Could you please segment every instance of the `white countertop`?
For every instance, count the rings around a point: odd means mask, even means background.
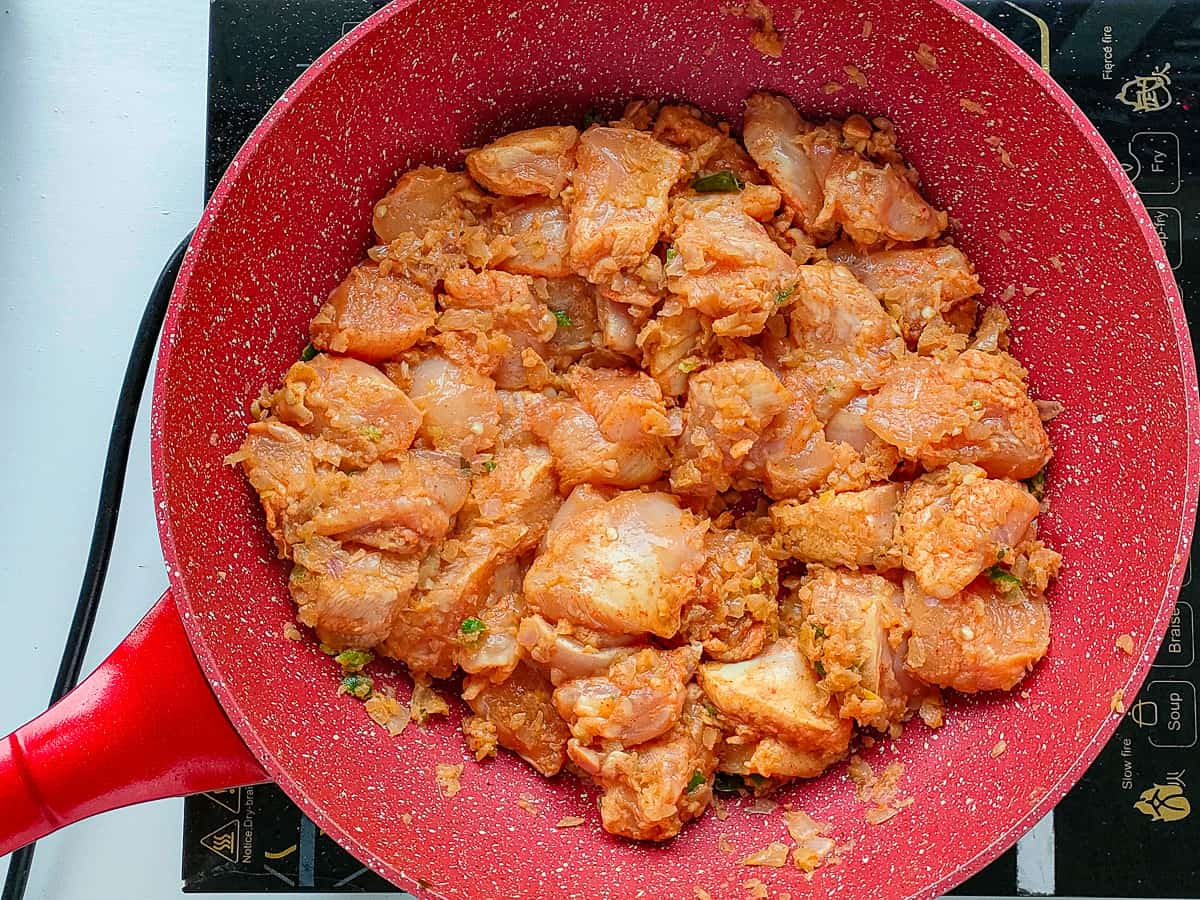
[[[109,429],[130,346],[148,293],[167,255],[198,218],[203,201],[208,8],[197,0],[11,0],[0,4],[0,255],[0,331],[8,380],[4,410],[9,439],[0,443],[4,517],[0,517],[0,575],[7,640],[0,667],[0,734],[37,714],[48,700],[86,559]],[[118,811],[72,827],[39,843],[27,897],[39,900],[144,900],[180,896],[181,800],[166,800]],[[167,586],[152,508],[145,405],[133,445],[116,544],[85,672],[107,655]]]
[[[50,693],[85,563],[110,423],[132,340],[149,291],[167,255],[200,215],[203,193],[208,9],[200,0],[10,0],[0,6],[0,250],[0,330],[8,379],[4,409],[10,439],[0,443],[5,512],[0,519],[0,575],[7,640],[0,666],[0,734],[40,713]],[[145,900],[180,896],[181,800],[166,800],[118,811],[71,827],[39,843],[28,894],[31,900]],[[115,549],[85,671],[106,656],[167,586],[152,508],[145,404],[133,445]],[[344,897],[332,894],[271,896]]]

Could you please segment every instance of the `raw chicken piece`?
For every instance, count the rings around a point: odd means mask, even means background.
[[[655,481],[667,467],[668,459],[664,438],[674,430],[667,417],[661,391],[656,383],[642,372],[633,373],[616,370],[595,370],[578,364],[572,369],[566,380],[579,399],[549,401],[530,409],[526,417],[530,430],[548,445],[554,457],[561,485],[567,490],[582,482],[623,487],[635,487]]]
[[[493,193],[516,197],[539,195],[555,197],[566,187],[573,164],[573,149],[580,133],[572,126],[547,126],[507,134],[480,149],[467,153],[465,161],[467,168],[475,180]]]
[[[419,562],[415,557],[404,557],[357,548],[343,548],[333,541],[321,537],[294,546],[296,564],[289,579],[289,588],[299,608],[298,619],[313,628],[319,640],[335,649],[371,649],[382,641],[389,632],[398,606],[408,599],[417,582]]]
[[[685,152],[687,156],[686,167],[688,172],[696,174],[709,174],[721,171],[732,171],[744,183],[762,182],[763,176],[742,146],[725,131],[704,122],[696,108],[680,105],[665,105],[660,109],[654,122],[653,133],[658,139]]]
[[[560,201],[541,198],[531,198],[523,200],[501,201],[493,205],[492,225],[499,234],[507,236],[511,243],[511,251],[494,263],[495,268],[514,273],[553,278],[561,278],[571,274],[571,268],[567,260],[568,250],[567,238],[568,216],[567,211]]]
[[[431,291],[403,277],[382,273],[379,266],[372,263],[361,263],[353,268],[347,276],[331,293],[310,324],[311,341],[316,348],[349,355],[373,363],[395,358],[423,339],[436,320],[434,296]]]
[[[694,310],[683,308],[669,313],[662,311],[643,326],[636,339],[636,346],[641,350],[645,368],[658,383],[665,395],[679,398],[688,391],[689,370],[699,366],[701,357],[712,341],[711,329],[701,315]]]
[[[522,619],[518,632],[518,640],[530,658],[546,667],[552,682],[557,686],[567,680],[603,675],[618,659],[637,651],[638,639],[628,636],[606,635],[601,647],[595,646],[587,639],[593,635],[578,633],[585,630],[575,628],[565,621],[555,626],[537,614]]]
[[[298,361],[289,370],[280,389],[271,399],[270,409],[279,419],[314,437],[321,437],[338,445],[344,452],[342,464],[354,468],[363,468],[378,460],[393,458],[409,448],[421,422],[421,413],[403,391],[375,367],[354,359],[319,354],[310,361]]]
[[[1022,484],[1013,481],[988,478],[982,468],[952,463],[946,468],[922,476],[909,485],[900,503],[896,537],[902,551],[904,567],[914,573],[922,590],[938,598],[949,598],[960,592],[986,568],[1023,541],[1031,524],[1039,513],[1039,503]]]
[[[780,364],[797,369],[807,380],[816,416],[823,423],[881,376],[905,349],[896,325],[871,292],[862,285],[845,266],[823,262],[799,267],[795,291],[789,298],[788,314],[792,349],[780,355]]]
[[[714,747],[721,735],[703,709],[699,689],[691,685],[680,718],[672,730],[658,738],[629,749],[620,749],[605,753],[583,747],[573,739],[568,744],[568,751],[574,763],[604,789],[600,804],[603,827],[607,832],[639,840],[665,840],[678,834],[684,823],[702,814],[712,800],[712,776],[716,766]]]
[[[391,242],[406,234],[421,236],[439,219],[457,214],[462,206],[461,196],[474,190],[471,180],[464,172],[451,173],[442,168],[421,166],[404,174],[393,188],[374,208],[373,221],[374,230],[382,242]]]
[[[746,727],[740,741],[749,753],[731,752],[728,771],[743,771],[764,776],[813,777],[846,752],[852,732],[850,721],[842,718],[828,694],[818,687],[816,674],[793,638],[781,638],[758,656],[742,662],[705,662],[699,667],[698,680],[706,695],[722,714]],[[750,739],[751,734],[763,739],[756,743]]]
[[[787,405],[791,397],[775,375],[762,363],[751,359],[717,362],[710,368],[690,376],[684,416],[684,428],[672,464],[670,479],[673,491],[707,499],[731,486],[731,476],[740,466],[766,427]]]
[[[855,568],[866,567],[885,569],[897,567],[900,561],[894,535],[901,489],[899,485],[889,483],[857,491],[836,492],[828,491],[803,503],[792,500],[781,501],[770,508],[770,516],[779,549],[788,556],[804,562]]]
[[[521,646],[518,641],[518,631],[524,609],[522,593],[523,569],[515,559],[498,566],[489,595],[475,615],[483,629],[470,628],[464,632],[460,624],[459,645],[455,658],[457,665],[471,675],[483,675],[493,683],[503,682],[510,676],[522,658]]]
[[[533,295],[531,277],[496,271],[474,272],[468,268],[449,272],[444,279],[443,313],[438,322],[439,329],[444,333],[458,328],[451,311],[479,311],[484,315],[466,317],[460,326],[462,331],[477,332],[476,341],[485,341],[498,353],[489,373],[499,387],[512,390],[530,386],[525,351],[532,350],[539,358],[546,354],[548,345],[557,330],[556,318],[546,303]]]
[[[514,542],[505,548],[513,556],[525,554],[539,544],[562,502],[558,494],[551,453],[538,443],[524,446],[506,445],[495,453],[482,472],[474,476],[469,496],[458,518],[459,530],[504,527],[506,536]]]
[[[360,473],[349,474],[339,473],[325,476],[321,501],[306,524],[297,532],[302,539],[313,534],[398,552],[422,552],[446,536],[466,498],[470,484],[455,461],[441,454],[424,451],[412,451],[392,461],[374,463]]]
[[[311,445],[299,431],[274,419],[250,423],[247,429],[247,437],[237,452],[226,457],[225,463],[231,465],[240,464],[249,482],[258,494],[266,517],[266,527],[274,539],[281,557],[291,556],[290,542],[295,539],[295,529],[309,517],[317,502],[312,495],[317,483],[316,461],[311,453]]]
[[[683,609],[680,639],[701,644],[707,658],[729,662],[744,660],[756,655],[776,638],[778,630],[778,611],[775,598],[778,592],[778,568],[758,539],[737,529],[708,531],[704,540],[704,563],[699,572],[699,596]]]
[[[633,358],[638,356],[637,338],[640,330],[654,312],[651,308],[632,306],[600,296],[596,300],[596,309],[601,341],[601,346],[618,354]]]
[[[836,155],[823,180],[824,204],[814,223],[814,228],[819,232],[826,224],[837,223],[849,237],[860,245],[872,245],[882,240],[913,242],[936,238],[947,228],[948,214],[930,206],[898,165],[878,165],[852,152],[841,152]]]
[[[805,617],[798,633],[801,649],[821,675],[821,686],[838,695],[841,716],[883,731],[907,717],[911,699],[919,699],[924,692],[903,670],[905,633],[901,590],[895,583],[879,575],[811,566],[795,597]]]
[[[545,302],[556,319],[556,331],[547,348],[546,360],[558,371],[564,370],[600,345],[599,325],[594,287],[581,278],[571,277],[549,279],[541,284],[535,280],[534,285],[535,294],[543,287],[545,291]]]
[[[593,126],[582,134],[577,145],[577,165],[572,175],[575,198],[570,210],[569,239],[571,261],[576,271],[595,283],[605,281],[621,270],[637,267],[652,250],[666,221],[670,188],[683,172],[683,154],[661,143],[646,132]]]
[[[1008,353],[968,349],[959,356],[944,360],[912,356],[895,365],[886,376],[882,388],[868,402],[866,423],[877,435],[897,447],[905,458],[916,460],[929,470],[953,462],[977,464],[991,476],[1026,480],[1042,470],[1051,457],[1050,443],[1035,405],[1028,395],[1025,370]]]
[[[837,147],[824,139],[816,151],[817,161],[810,158],[810,149],[816,128],[800,116],[790,101],[783,97],[766,93],[755,93],[747,99],[744,114],[744,141],[749,154],[781,192],[787,205],[797,213],[806,230],[813,232],[816,219],[824,204],[823,173],[818,174],[817,168],[827,165],[825,161]]]
[[[506,681],[497,685],[479,676],[469,676],[465,681],[463,696],[476,715],[495,726],[498,743],[520,755],[541,774],[548,777],[558,773],[566,760],[566,744],[570,734],[566,724],[558,715],[552,701],[553,687],[543,674],[523,661]]]
[[[702,544],[706,525],[678,506],[673,496],[660,493],[622,492],[606,501],[591,488],[579,487],[586,502],[566,503],[547,532],[544,548],[535,559],[525,579],[526,602],[551,620],[567,619],[590,627],[623,634],[651,633],[663,638],[673,636],[679,628],[681,608],[696,596],[696,575],[703,561]]]
[[[666,268],[668,289],[686,305],[713,319],[712,330],[722,336],[745,337],[760,333],[767,320],[792,291],[796,280],[797,265],[770,237],[763,226],[742,209],[736,196],[723,195],[681,196],[673,203],[671,216],[674,228],[673,255]]]
[[[813,403],[808,395],[809,381],[796,371],[784,371],[783,383],[791,398],[787,405],[766,428],[743,461],[742,473],[753,481],[761,483],[769,496],[778,499],[788,497],[805,497],[820,487],[846,454],[839,454],[836,447],[826,440],[822,424],[814,413]]]
[[[410,369],[408,395],[424,416],[418,435],[436,449],[457,454],[467,460],[494,445],[498,431],[500,405],[493,380],[470,369],[454,364],[442,356],[432,355],[421,360]]]
[[[862,251],[849,243],[841,242],[828,248],[830,258],[849,267],[857,279],[875,294],[899,325],[902,334],[910,346],[914,346],[927,324],[936,317],[951,318],[953,309],[982,291],[973,266],[964,254],[952,245],[918,248],[901,248],[871,252]]]
[[[680,716],[686,696],[686,687],[693,674],[701,652],[698,646],[685,646],[665,652],[649,646],[621,656],[602,674],[565,681],[554,692],[554,703],[559,713],[568,724],[574,739],[584,746],[599,742],[606,747],[618,744],[623,747],[631,747],[657,737],[674,727]]]
[[[959,594],[941,598],[931,596],[920,588],[917,578],[905,578],[904,600],[912,631],[908,646],[906,666],[911,673],[925,682],[966,692],[1012,689],[1045,653],[1049,643],[1050,615],[1044,597],[1015,588],[1002,592],[986,578],[976,579]]]

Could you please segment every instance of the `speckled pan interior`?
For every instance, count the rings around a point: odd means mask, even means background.
[[[1009,846],[1077,780],[1118,722],[1109,705],[1114,692],[1135,693],[1157,648],[1181,579],[1195,512],[1198,455],[1196,375],[1182,309],[1168,266],[1137,196],[1093,128],[1050,80],[979,18],[943,0],[770,1],[785,42],[782,58],[767,58],[749,46],[750,24],[723,12],[718,2],[543,2],[396,4],[377,14],[336,45],[283,96],[238,155],[204,215],[173,296],[154,389],[153,460],[161,533],[175,596],[199,658],[229,716],[272,775],[320,826],[393,882],[424,896],[491,898],[691,897],[697,884],[716,897],[746,897],[745,879],[760,878],[772,896],[929,897],[954,886]],[[806,879],[797,869],[743,869],[735,861],[785,834],[781,816],[749,814],[736,802],[726,822],[709,815],[665,846],[641,846],[601,832],[592,794],[569,777],[547,782],[507,754],[481,765],[468,758],[457,731],[459,716],[389,738],[349,697],[334,697],[337,675],[315,645],[282,638],[293,611],[254,496],[221,458],[240,444],[249,402],[264,383],[275,383],[306,342],[306,323],[325,294],[368,246],[370,207],[403,169],[418,163],[461,164],[460,150],[513,128],[579,119],[587,107],[612,112],[632,97],[682,97],[737,124],[743,97],[758,87],[783,91],[814,116],[859,111],[892,117],[930,195],[957,219],[956,239],[978,266],[989,300],[1004,300],[1016,323],[1014,352],[1028,366],[1036,396],[1064,401],[1067,410],[1049,426],[1055,449],[1044,534],[1066,557],[1064,572],[1051,596],[1054,624],[1051,652],[1019,693],[952,702],[946,726],[935,733],[918,724],[863,754],[878,767],[895,758],[905,766],[900,792],[915,802],[883,825],[868,826],[842,766],[780,798],[831,824],[845,860]],[[448,801],[434,782],[436,764],[465,762],[461,794]],[[407,681],[376,663],[373,673],[407,697]],[[937,69],[928,72],[914,57],[921,42],[931,46]],[[1113,648],[1124,632],[1135,638],[1132,657]],[[554,828],[567,814],[585,817],[582,827]],[[852,63],[867,77],[861,88],[842,69]],[[722,834],[735,846],[731,856],[717,849]]]

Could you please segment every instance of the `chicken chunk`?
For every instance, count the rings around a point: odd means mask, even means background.
[[[666,267],[668,289],[686,305],[713,319],[712,330],[720,336],[747,337],[761,332],[767,320],[794,288],[797,268],[793,260],[771,240],[764,227],[743,211],[736,198],[717,196],[681,196],[672,206],[674,233],[672,261]]]
[[[793,638],[781,638],[756,657],[740,662],[705,662],[699,666],[698,681],[708,698],[723,715],[742,724],[761,737],[772,739],[763,745],[756,745],[749,756],[734,754],[738,764],[748,772],[765,776],[813,777],[846,752],[852,732],[850,721],[840,718],[836,705],[818,685],[817,675]],[[809,767],[791,774],[781,770],[789,758],[793,765],[808,763]]]
[[[583,747],[573,740],[567,745],[571,759],[603,789],[600,806],[603,827],[607,832],[638,840],[665,840],[676,835],[685,823],[703,813],[712,800],[712,776],[717,764],[714,748],[720,734],[703,709],[699,690],[693,685],[689,689],[680,717],[672,729],[662,736],[629,749],[619,749],[604,753]]]
[[[799,266],[795,292],[789,296],[788,311],[792,349],[779,360],[785,366],[796,369],[806,378],[816,417],[824,423],[883,374],[905,348],[897,327],[872,293],[861,284],[845,266],[827,263]]]
[[[556,321],[556,331],[547,348],[546,360],[558,371],[563,371],[599,346],[601,341],[597,309],[597,300],[594,287],[579,277],[548,279],[540,285],[536,280],[534,286],[535,292],[542,286],[545,291],[545,301]]]
[[[747,98],[744,114],[744,141],[749,154],[781,192],[786,203],[799,217],[806,230],[813,231],[815,222],[824,204],[823,175],[817,173],[823,156],[830,156],[834,148],[830,147],[826,155],[817,150],[818,159],[815,164],[810,154],[811,139],[804,139],[815,132],[815,126],[804,120],[787,98],[767,93],[756,93]]]
[[[744,660],[757,655],[777,637],[778,627],[778,568],[758,539],[737,529],[708,531],[704,539],[704,563],[699,572],[699,596],[684,608],[679,635],[681,639],[701,644],[707,658],[728,662]]]
[[[393,188],[375,207],[373,213],[373,227],[380,240],[386,244],[406,234],[421,236],[440,218],[456,214],[461,206],[461,196],[473,190],[471,179],[464,173],[453,173],[439,167],[421,166],[404,174]]]
[[[532,432],[548,445],[554,457],[560,481],[565,490],[584,483],[630,488],[648,484],[658,479],[669,463],[664,438],[674,430],[667,417],[661,391],[653,380],[641,373],[624,373],[614,370],[594,370],[580,365],[573,368],[567,380],[580,399],[550,401],[530,409],[526,419]]]
[[[690,369],[699,365],[701,356],[712,342],[711,327],[699,313],[691,309],[683,308],[669,312],[663,311],[646,323],[636,337],[636,346],[641,350],[645,368],[658,383],[665,395],[678,398],[687,393]]]
[[[901,489],[899,485],[889,483],[858,491],[826,492],[804,503],[786,499],[770,507],[770,517],[779,549],[789,557],[805,562],[854,568],[865,567],[884,569],[898,567],[900,554],[894,536]]]
[[[496,271],[475,272],[469,269],[459,269],[447,274],[444,281],[445,295],[441,301],[445,310],[437,325],[443,333],[458,327],[467,332],[478,332],[476,340],[486,343],[496,358],[486,366],[498,387],[513,390],[530,386],[526,351],[531,350],[540,357],[546,354],[557,327],[557,319],[546,303],[533,295],[531,277]],[[453,311],[476,312],[483,314],[463,317],[461,325],[452,320]]]
[[[903,669],[905,634],[901,589],[896,584],[880,575],[811,566],[795,598],[806,618],[798,633],[801,650],[821,675],[821,686],[838,695],[840,715],[883,731],[907,717],[911,699],[918,699],[924,692]]]
[[[953,309],[981,293],[982,289],[972,264],[960,250],[952,245],[918,248],[901,248],[865,253],[849,243],[839,243],[829,248],[830,258],[849,267],[857,279],[875,294],[900,327],[901,333],[910,346],[914,346],[927,324],[936,317],[953,318]]]
[[[558,715],[552,701],[553,686],[537,668],[522,661],[504,683],[496,684],[478,676],[470,676],[466,679],[464,698],[475,714],[495,727],[498,743],[521,756],[541,774],[548,777],[558,774],[566,760],[566,748],[569,732],[567,725]]]
[[[294,546],[296,564],[289,579],[289,588],[298,606],[298,619],[313,628],[319,640],[335,649],[371,649],[385,639],[391,628],[398,606],[404,603],[412,593],[418,578],[419,559],[411,556],[405,557],[358,548],[347,549],[328,539],[317,538]]]
[[[688,156],[685,165],[688,173],[707,174],[723,171],[732,171],[744,184],[763,181],[762,174],[742,146],[726,132],[705,122],[695,108],[669,104],[661,107],[654,122],[653,133],[659,140],[683,151]]]
[[[494,204],[492,216],[492,225],[498,233],[507,237],[512,245],[509,252],[503,254],[495,264],[496,268],[512,273],[553,278],[562,278],[572,274],[568,259],[567,231],[568,225],[567,210],[560,201],[541,198],[530,198]]]
[[[424,416],[418,434],[430,446],[444,452],[455,453],[467,460],[494,445],[499,428],[500,404],[493,380],[466,367],[457,365],[442,356],[432,355],[421,360],[411,368],[408,395]]]
[[[1048,605],[1040,595],[1028,594],[1019,588],[1002,592],[986,578],[976,579],[959,594],[948,597],[935,597],[922,590],[916,577],[906,577],[903,601],[913,630],[909,640],[906,666],[911,673],[925,682],[965,692],[1012,689],[1046,652],[1049,642],[1050,619]]]
[[[465,156],[466,167],[476,181],[495,194],[516,197],[536,195],[555,197],[566,187],[573,164],[573,150],[580,133],[572,126],[546,126],[510,133]]]
[[[719,363],[690,377],[684,416],[685,425],[672,464],[670,479],[673,490],[707,499],[730,488],[733,475],[767,426],[789,404],[790,395],[770,369],[756,360],[744,359]]]
[[[401,276],[381,273],[380,267],[371,263],[363,263],[354,267],[347,276],[332,292],[310,324],[311,341],[316,348],[349,355],[373,364],[395,358],[421,341],[436,320],[435,299],[431,291]]]
[[[603,675],[618,660],[636,651],[640,645],[637,637],[606,635],[599,647],[590,642],[596,637],[585,629],[579,629],[564,620],[554,625],[537,614],[523,618],[518,629],[518,639],[528,657],[544,666],[555,686],[569,680]]]
[[[571,261],[576,271],[594,282],[602,282],[620,271],[638,266],[652,250],[666,221],[670,188],[683,172],[683,154],[656,140],[651,134],[631,130],[592,126],[580,136],[577,146],[577,165],[572,175],[575,198],[570,210],[568,234]]]
[[[869,399],[865,424],[883,439],[896,446],[905,458],[916,460],[929,470],[953,462],[977,464],[994,477],[1026,479],[1041,471],[1052,456],[1049,440],[1035,404],[1028,395],[1025,370],[1008,353],[970,349],[951,359],[911,357],[891,368],[880,391]]]
[[[309,521],[298,529],[302,539],[313,534],[403,553],[423,552],[446,536],[467,496],[469,484],[455,461],[441,454],[424,451],[412,451],[393,461],[374,463],[360,473],[327,475],[321,498]]]
[[[995,564],[1001,555],[1021,543],[1039,512],[1039,503],[1022,484],[1013,481],[989,478],[981,468],[953,463],[946,468],[922,476],[908,486],[899,508],[896,537],[902,551],[904,567],[914,573],[922,590],[940,599],[951,598],[964,589],[986,568]]]
[[[525,579],[526,602],[551,620],[568,619],[586,626],[617,633],[673,636],[679,628],[681,608],[696,596],[696,575],[703,561],[702,543],[705,525],[679,506],[672,496],[660,493],[622,492],[607,500],[597,499],[582,505],[564,505],[546,535],[545,547],[535,559]],[[594,490],[583,486],[575,491],[595,495]]]
[[[653,314],[653,310],[647,307],[633,306],[601,296],[596,299],[596,310],[601,346],[617,354],[631,358],[637,358],[638,354],[637,338],[640,330]]]
[[[313,495],[318,479],[317,462],[313,455],[310,442],[296,429],[274,419],[250,423],[247,429],[247,437],[237,452],[225,457],[226,465],[241,465],[248,481],[258,494],[266,517],[266,525],[275,542],[281,557],[291,556],[290,541],[294,540],[297,527],[309,518],[316,503]]]
[[[686,646],[665,652],[648,646],[621,656],[602,674],[565,681],[554,692],[554,703],[560,715],[567,723],[575,740],[584,745],[600,742],[607,748],[615,744],[630,747],[656,738],[673,728],[680,716],[686,697],[686,688],[699,661],[700,649],[694,646]]]
[[[342,464],[353,468],[363,468],[378,460],[394,458],[409,448],[421,423],[421,413],[403,391],[376,368],[356,359],[319,354],[311,360],[296,362],[286,374],[282,388],[271,398],[270,409],[279,419],[314,437],[320,437],[339,446],[343,450]]]
[[[522,592],[523,568],[515,558],[497,567],[488,596],[474,617],[480,627],[460,628],[458,638],[460,645],[455,656],[455,663],[470,675],[482,675],[494,683],[504,682],[512,673],[523,656],[518,638],[518,632],[524,609]]]
[[[823,181],[824,204],[814,223],[814,228],[819,230],[828,223],[840,225],[845,233],[858,244],[871,245],[883,240],[906,242],[915,242],[938,237],[948,226],[948,214],[931,207],[898,165],[878,165],[853,152],[842,152],[835,156]]]
[[[469,496],[458,518],[460,530],[471,528],[505,529],[505,538],[509,543],[504,550],[512,556],[520,556],[534,549],[542,539],[561,504],[551,454],[546,448],[537,443],[523,446],[506,445],[494,454],[482,472],[474,476]]]

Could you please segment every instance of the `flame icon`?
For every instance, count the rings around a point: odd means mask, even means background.
[[[1134,804],[1135,809],[1157,822],[1170,822],[1184,819],[1191,813],[1190,802],[1183,792],[1182,785],[1175,783],[1164,785],[1156,784],[1142,792],[1139,799]]]

